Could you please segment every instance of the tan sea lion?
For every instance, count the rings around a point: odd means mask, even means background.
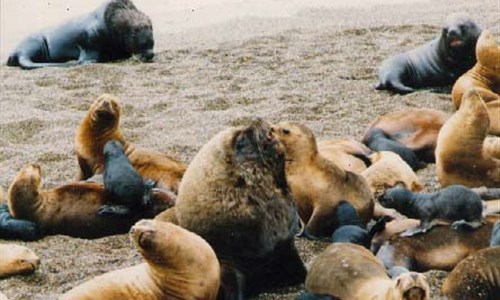
[[[126,155],[139,174],[145,179],[151,179],[157,182],[158,188],[165,188],[176,192],[181,179],[186,167],[183,163],[169,156],[154,150],[143,148],[127,142],[124,137],[119,127],[121,111],[120,102],[115,96],[107,94],[103,94],[96,99],[81,122],[77,130],[75,140],[77,156],[80,168],[79,180],[84,180],[93,176],[94,174],[103,172],[104,162],[103,147],[110,140],[117,140],[122,144]]]
[[[373,198],[367,182],[363,177],[350,171],[346,171],[322,156],[318,151],[314,135],[311,130],[302,124],[287,122],[283,122],[273,126],[272,135],[276,137],[278,141],[284,145],[286,158],[286,176],[296,203],[301,220],[305,223],[304,234],[312,238],[331,234],[337,222],[334,217],[336,207],[341,200],[346,200],[355,207],[363,224],[369,221],[373,215]]]
[[[93,182],[75,182],[62,185],[52,189],[44,190],[41,185],[41,167],[35,164],[26,167],[19,172],[12,182],[8,192],[9,198],[8,204],[11,215],[16,218],[30,221],[36,223],[41,235],[62,234],[84,238],[95,238],[114,234],[127,232],[132,225],[139,219],[143,217],[152,217],[161,211],[173,205],[172,199],[160,192],[153,191],[151,197],[155,208],[150,212],[140,212],[128,218],[115,218],[99,216],[97,214],[101,206],[109,202],[104,191],[104,185]]]
[[[487,107],[490,119],[490,134],[500,134],[500,45],[495,41],[495,37],[488,30],[484,30],[481,34],[477,42],[476,51],[477,62],[473,68],[459,78],[454,85],[452,91],[452,97],[455,108],[459,109],[464,94],[471,89],[475,89],[480,95]]]
[[[350,300],[365,300],[369,299],[394,300],[413,299],[428,300],[430,293],[429,285],[424,275],[414,272],[404,273],[391,280],[384,266],[371,252],[361,246],[349,243],[333,243],[324,250],[313,262],[306,278],[305,286],[308,293],[325,296],[331,296],[335,299]],[[298,299],[316,299],[312,297],[306,298]]]
[[[21,275],[30,274],[34,272],[38,268],[40,264],[40,260],[36,254],[30,249],[26,247],[20,245],[12,244],[0,244],[0,278],[3,278],[15,275]]]
[[[145,262],[135,266],[106,273],[77,286],[60,297],[61,300],[88,300],[92,299],[99,300],[137,299],[146,300],[167,299],[171,300],[192,299],[201,299],[212,300],[216,299],[220,281],[220,270],[219,263],[214,252],[208,243],[197,235],[176,225],[170,223],[152,220],[142,220],[133,226],[130,232],[130,237],[137,247]]]
[[[156,219],[163,220],[175,218],[179,225],[200,235],[213,247],[222,265],[222,289],[225,299],[243,299],[253,294],[273,288],[298,284],[303,282],[306,272],[294,245],[294,236],[298,229],[298,221],[296,209],[285,176],[285,160],[283,148],[270,133],[271,126],[260,119],[247,126],[233,127],[220,132],[201,148],[189,165],[181,183],[175,207],[157,216]]]
[[[439,134],[436,150],[436,166],[438,178],[440,183],[443,187],[454,184],[461,184],[470,187],[478,187],[482,186],[491,187],[500,187],[500,160],[490,155],[493,150],[485,150],[484,143],[489,127],[489,119],[487,109],[478,92],[474,88],[465,93],[460,108],[445,124],[442,128]]]
[[[378,117],[370,126],[367,130],[363,139],[364,143],[367,138],[367,133],[373,128],[379,128],[391,139],[400,143],[407,147],[414,152],[419,159],[428,162],[435,162],[434,153],[437,141],[439,131],[450,115],[442,111],[426,108],[410,108],[400,111],[387,113]]]
[[[350,171],[358,174],[367,168],[371,162],[368,157],[372,152],[371,150],[361,143],[353,139],[333,139],[329,140],[322,140],[317,143],[318,151],[324,158],[333,162],[346,171]]]

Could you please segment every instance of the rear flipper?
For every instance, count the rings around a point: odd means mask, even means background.
[[[19,59],[19,65],[22,69],[29,70],[38,68],[49,67],[68,67],[77,66],[79,63],[77,61],[73,61],[62,63],[38,63],[34,62],[29,58],[25,56],[20,56]]]
[[[296,300],[338,300],[338,298],[329,295],[319,294],[308,292],[304,292],[297,296]]]
[[[129,218],[133,216],[133,213],[131,208],[127,206],[123,205],[113,204],[109,204],[111,205],[102,205],[98,211],[97,216],[108,217]]]
[[[433,220],[434,221],[428,222],[423,222],[418,226],[407,230],[402,233],[401,232],[401,236],[413,236],[418,234],[425,233],[431,229],[435,226],[438,225],[438,222]]]
[[[17,219],[13,218],[10,214],[7,204],[0,204],[0,239],[20,239],[24,241],[31,241],[39,239],[41,236],[37,224],[33,222],[25,220]]]
[[[451,226],[453,230],[458,231],[462,231],[475,229],[479,228],[482,224],[482,222],[480,221],[474,221],[468,222],[464,220],[461,220],[453,222]]]
[[[378,83],[375,87],[376,90],[389,90],[395,92],[399,94],[407,94],[416,91],[412,88],[403,84],[398,78],[390,78],[384,77],[386,78],[380,78],[379,82]],[[389,76],[391,77],[395,77],[394,73],[393,76]]]

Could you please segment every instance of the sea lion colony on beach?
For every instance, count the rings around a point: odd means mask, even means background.
[[[351,138],[316,142],[315,134],[304,124],[288,122],[272,124],[259,119],[246,126],[227,128],[207,142],[187,167],[171,156],[128,143],[120,129],[121,102],[113,95],[104,94],[95,100],[77,129],[75,140],[79,171],[77,181],[49,189],[42,189],[40,165],[32,164],[22,169],[13,181],[0,208],[0,238],[31,240],[49,234],[65,234],[87,239],[130,231],[130,236],[145,260],[143,264],[101,275],[67,292],[61,299],[185,299],[243,299],[271,288],[305,283],[305,291],[299,299],[429,299],[429,284],[420,272],[430,269],[452,270],[441,292],[450,299],[464,299],[463,281],[472,286],[467,297],[496,295],[500,285],[498,265],[498,216],[483,216],[482,195],[499,194],[453,186],[458,183],[471,187],[500,188],[499,141],[487,133],[495,133],[489,95],[497,93],[498,69],[491,33],[484,33],[474,48],[481,29],[465,15],[455,15],[448,18],[441,37],[420,48],[387,61],[381,66],[379,87],[402,93],[411,92],[430,83],[449,84],[473,66],[477,53],[478,63],[459,80],[453,90],[453,102],[461,102],[459,110],[450,117],[447,113],[423,108],[389,113],[376,119],[368,129],[362,144]],[[114,0],[68,26],[37,35],[21,44],[10,59],[8,65],[19,65],[25,69],[58,65],[68,59],[77,59],[79,63],[114,60],[136,53],[152,59],[152,22],[128,0]],[[84,28],[89,18],[98,18],[98,24],[111,26],[99,17],[111,14],[125,26],[140,26],[133,42],[125,32],[122,51],[108,53],[101,40],[88,39],[89,45],[71,37],[75,30]],[[40,263],[29,249],[0,244],[0,276],[34,272]],[[416,193],[423,188],[414,171],[435,160],[440,185],[450,187],[434,194],[417,196],[406,190],[408,197],[396,196],[390,188],[400,185]],[[307,273],[293,242],[300,232],[307,238],[331,239],[334,243],[318,256]],[[46,36],[66,34],[69,40],[60,44],[47,43]],[[56,58],[53,54],[72,47],[81,51]],[[412,63],[416,71],[401,69],[403,59]],[[440,70],[425,69],[436,63]],[[380,203],[397,211],[384,210]],[[394,267],[407,271],[393,273]],[[157,216],[154,220],[136,221]]]

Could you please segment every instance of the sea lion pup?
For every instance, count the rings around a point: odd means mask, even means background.
[[[473,67],[476,62],[475,51],[476,43],[481,31],[480,27],[466,14],[462,13],[458,13],[447,16],[440,36],[425,44],[415,49],[390,57],[383,62],[378,72],[379,82],[376,87],[377,90],[389,90],[401,94],[411,93],[416,89],[435,86],[444,86],[453,84],[457,78]]]
[[[0,239],[20,239],[24,241],[32,241],[37,239],[40,237],[39,232],[37,225],[33,222],[28,221],[14,218],[10,215],[9,209],[7,204],[0,204]]]
[[[493,225],[500,217],[492,215],[485,217],[485,224],[477,229],[472,231],[466,230],[460,231],[454,230],[449,226],[437,226],[424,234],[420,234],[412,236],[407,236],[393,235],[387,242],[382,245],[377,253],[377,257],[383,261],[387,269],[397,266],[401,266],[413,271],[424,272],[433,269],[448,271],[452,270],[460,261],[472,253],[488,247]]]
[[[442,187],[454,184],[461,184],[470,187],[500,187],[500,159],[495,158],[490,155],[491,152],[484,149],[484,141],[486,137],[490,123],[486,107],[479,94],[474,88],[465,93],[460,108],[445,124],[442,128],[439,134],[436,150],[436,164],[437,176]]]
[[[184,164],[177,160],[169,156],[154,150],[143,148],[127,142],[124,137],[119,127],[121,111],[120,102],[115,96],[107,94],[103,94],[96,99],[91,106],[77,129],[75,141],[77,156],[80,168],[80,172],[78,180],[85,180],[96,174],[102,173],[104,166],[104,159],[103,148],[107,141],[112,140],[118,140],[123,146],[124,152],[137,172],[144,178],[153,180],[157,183],[157,187],[171,190],[177,192],[178,186],[186,168]]]
[[[442,299],[451,300],[471,299],[484,300],[489,300],[498,299],[500,292],[500,222],[497,222],[494,226],[490,243],[490,247],[479,251],[469,256],[460,262],[446,278],[442,286],[441,291]]]
[[[212,300],[216,299],[220,281],[220,268],[216,255],[208,243],[197,235],[176,225],[170,223],[152,220],[141,220],[130,229],[130,237],[146,262],[135,266],[106,273],[90,280],[61,295],[60,300],[70,300],[101,299],[105,300],[120,299],[142,299],[146,300],[167,299],[179,300],[184,299],[203,299]]]
[[[476,52],[477,62],[473,68],[459,78],[452,88],[452,97],[455,108],[459,108],[464,94],[469,90],[473,88],[477,90],[483,100],[486,104],[490,118],[490,133],[500,135],[500,45],[495,41],[495,37],[488,31],[486,30],[481,33],[476,46]]]
[[[425,162],[431,163],[435,162],[435,158],[434,154],[439,131],[450,115],[442,111],[426,108],[410,108],[400,111],[387,113],[378,117],[368,128],[367,133],[373,128],[378,128],[382,130],[389,139],[399,142],[414,152],[418,159]],[[364,143],[367,138],[365,132],[362,142]]]
[[[337,221],[334,217],[336,207],[341,200],[347,200],[355,207],[364,225],[373,217],[373,197],[366,181],[362,176],[342,169],[322,156],[318,151],[314,135],[310,129],[300,123],[282,122],[272,127],[272,134],[285,147],[286,163],[286,177],[296,203],[301,220],[305,223],[304,233],[307,237],[312,238],[331,234]]]
[[[40,261],[37,255],[30,249],[26,247],[20,245],[12,244],[0,244],[0,278],[4,278],[10,276],[17,275],[21,275],[32,274],[40,266]]]
[[[163,220],[175,217],[179,225],[200,235],[213,247],[222,265],[222,289],[225,299],[237,299],[276,287],[294,285],[303,282],[306,272],[294,245],[294,236],[298,228],[297,212],[285,178],[285,159],[282,147],[270,133],[271,126],[260,119],[247,126],[229,128],[219,133],[206,143],[190,163],[181,183],[175,207],[157,216],[156,219]]]
[[[368,157],[372,152],[371,150],[361,143],[353,139],[333,139],[329,140],[322,140],[317,143],[318,151],[324,158],[333,162],[346,171],[350,171],[358,174],[371,165],[371,161]]]
[[[66,184],[52,189],[44,190],[41,185],[41,170],[38,165],[32,164],[21,170],[14,179],[8,191],[9,197],[8,203],[10,212],[13,217],[35,222],[41,235],[60,234],[83,238],[96,238],[126,232],[139,219],[143,217],[152,217],[167,208],[174,204],[162,194],[153,193],[152,198],[155,208],[151,211],[139,212],[128,218],[119,218],[101,217],[97,215],[99,208],[108,201],[103,185],[92,182],[77,182]]]
[[[403,273],[394,279],[390,279],[384,266],[371,252],[359,245],[348,243],[334,243],[326,248],[313,262],[307,275],[305,285],[309,298],[297,298],[301,299],[334,299],[351,300],[374,299],[395,300],[412,299],[429,300],[430,289],[424,275],[414,272]],[[328,295],[332,298],[320,298]],[[318,294],[319,298],[310,297]]]
[[[111,61],[128,58],[136,54],[143,60],[147,61],[152,59],[154,55],[153,49],[154,43],[151,19],[142,12],[138,10],[130,0],[109,0],[95,10],[63,24],[31,35],[22,41],[10,55],[7,62],[7,66],[19,66],[24,69],[31,69],[45,67],[63,66],[64,67],[87,63]]]
[[[392,188],[386,191],[378,200],[384,207],[396,209],[397,211],[410,218],[418,219],[421,221],[420,225],[412,229],[408,229],[403,235],[410,236],[419,233],[425,233],[433,227],[437,225],[438,221],[453,222],[451,226],[455,230],[470,228],[476,229],[482,225],[482,219],[483,205],[480,197],[471,190],[463,186],[457,185],[451,185],[435,193],[414,193],[404,188],[398,187]]]
[[[376,128],[371,128],[366,134],[363,141],[370,149],[376,152],[379,151],[389,151],[393,152],[397,154],[414,170],[418,170],[425,167],[426,165],[425,163],[421,162],[414,152],[410,149],[401,143],[397,141],[391,139],[382,129]]]

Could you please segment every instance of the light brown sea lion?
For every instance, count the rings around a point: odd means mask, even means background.
[[[373,216],[373,196],[365,179],[361,176],[352,172],[344,170],[321,155],[318,151],[314,135],[310,129],[299,123],[283,122],[273,126],[272,133],[280,143],[284,144],[286,159],[286,174],[301,220],[305,223],[304,234],[312,238],[331,234],[337,221],[334,217],[337,205],[342,200],[346,200],[354,206],[358,213],[362,223],[366,224]]]
[[[370,163],[368,157],[372,152],[371,150],[361,143],[353,139],[333,139],[329,140],[322,140],[317,143],[318,152],[325,158],[333,162],[346,171],[350,171],[358,174],[367,168]]]
[[[452,97],[454,105],[457,110],[460,107],[463,96],[467,91],[474,88],[481,96],[487,107],[490,119],[490,134],[500,134],[500,45],[495,41],[495,37],[488,31],[484,29],[479,38],[476,47],[476,52],[477,62],[473,68],[459,78],[454,85],[452,91]]]
[[[36,163],[26,167],[19,172],[12,182],[8,192],[9,198],[8,204],[11,215],[16,218],[31,221],[37,224],[41,235],[62,234],[84,238],[95,238],[114,234],[127,232],[132,225],[139,219],[143,217],[152,217],[161,211],[173,205],[173,201],[160,192],[153,192],[151,196],[155,208],[150,212],[139,212],[135,215],[128,218],[115,218],[99,216],[97,214],[101,206],[109,202],[104,191],[104,185],[93,182],[75,182],[62,185],[52,189],[44,190],[41,185],[41,169]]]
[[[200,235],[213,247],[222,265],[222,289],[225,299],[236,299],[273,288],[303,283],[306,272],[294,245],[294,236],[297,231],[298,218],[295,206],[285,178],[285,163],[284,150],[270,133],[271,126],[260,119],[247,126],[229,128],[219,133],[206,143],[190,163],[181,183],[175,207],[157,216],[159,220],[175,218],[179,225]]]
[[[305,284],[306,290],[311,293],[331,296],[335,299],[350,300],[365,300],[369,299],[394,300],[412,299],[429,300],[430,288],[424,275],[414,272],[404,273],[391,280],[384,266],[371,252],[359,245],[348,243],[334,243],[326,248],[313,262],[307,276]]]
[[[407,237],[397,235],[393,235],[387,243],[383,244],[376,256],[381,259],[387,268],[395,266],[401,266],[413,271],[424,272],[433,269],[448,271],[452,270],[460,261],[469,255],[477,251],[488,247],[493,225],[495,221],[500,220],[500,216],[487,216],[485,224],[473,231],[457,231],[452,229],[451,226],[437,226],[424,234]]]
[[[40,264],[40,260],[36,254],[30,249],[26,247],[20,245],[12,244],[0,244],[0,278],[4,278],[9,276],[18,275],[30,274],[34,272],[38,268]]]
[[[367,138],[367,133],[373,128],[379,128],[391,139],[400,143],[412,150],[417,156],[421,160],[428,162],[435,162],[434,152],[439,131],[450,115],[442,111],[426,108],[411,108],[402,111],[392,112],[380,116],[370,125],[363,138],[363,143]]]
[[[214,252],[208,243],[197,235],[176,225],[170,223],[152,220],[141,220],[130,230],[130,237],[137,247],[145,262],[135,266],[106,273],[82,284],[69,291],[60,297],[61,300],[101,300],[136,299],[147,300],[166,299],[170,300],[195,299],[213,300],[217,297],[220,281],[220,270],[219,263]]]
[[[500,159],[495,158],[490,155],[492,150],[485,150],[484,143],[489,127],[489,119],[487,109],[478,92],[474,88],[465,93],[460,108],[445,124],[442,128],[439,134],[436,150],[436,166],[438,178],[440,183],[443,187],[454,184],[461,184],[470,187],[478,187],[482,186],[491,187],[500,187]]]
[[[81,122],[77,130],[75,140],[77,156],[80,168],[79,180],[84,180],[93,176],[94,174],[103,172],[104,162],[103,147],[110,140],[117,140],[123,145],[124,151],[131,163],[140,175],[145,179],[151,179],[157,182],[157,187],[169,189],[176,192],[181,179],[186,167],[183,163],[169,156],[154,150],[143,148],[127,142],[124,137],[119,127],[121,111],[120,102],[115,96],[107,94],[103,94],[96,99]]]

